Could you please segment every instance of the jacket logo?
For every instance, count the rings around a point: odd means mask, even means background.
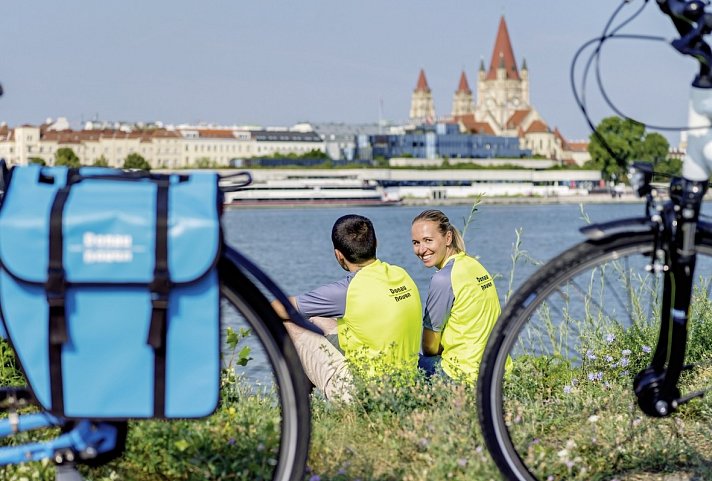
[[[390,293],[391,296],[394,297],[395,301],[398,302],[401,300],[411,297],[411,293],[407,291],[409,290],[408,289],[405,285],[394,289],[389,289]]]

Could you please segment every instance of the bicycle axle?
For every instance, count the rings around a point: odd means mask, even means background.
[[[658,371],[651,367],[648,367],[636,375],[634,382],[634,391],[637,397],[639,406],[644,413],[652,417],[665,417],[673,413],[679,405],[680,392],[677,387],[673,388],[671,392],[663,392],[663,386],[667,370]]]

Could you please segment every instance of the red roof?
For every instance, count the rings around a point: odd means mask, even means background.
[[[467,115],[455,116],[453,119],[461,124],[469,133],[495,135],[494,131],[489,123],[475,120],[474,114],[465,114]]]
[[[496,39],[491,59],[489,71],[486,76],[486,80],[496,80],[497,69],[503,66],[506,72],[506,78],[518,80],[520,79],[517,68],[504,16],[501,16]]]
[[[471,94],[472,92],[469,86],[465,72],[463,71],[461,75],[458,88],[457,93],[462,93]]]
[[[200,138],[215,138],[234,139],[235,137],[232,130],[220,129],[199,129],[198,132]]]
[[[589,143],[588,141],[574,141],[570,142],[567,142],[567,144],[568,150],[576,152],[587,152]]]
[[[531,111],[531,109],[524,109],[520,110],[516,110],[509,118],[506,123],[507,128],[510,129],[519,128],[526,117]]]
[[[425,70],[421,69],[419,75],[417,83],[415,90],[417,92],[430,92],[430,89],[427,82],[424,71]]]
[[[547,126],[543,121],[539,120],[534,120],[527,130],[526,133],[545,133],[549,132],[549,128]]]

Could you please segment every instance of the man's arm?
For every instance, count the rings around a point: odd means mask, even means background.
[[[276,299],[271,302],[272,307],[277,315],[281,318],[285,320],[289,320],[290,319],[286,309],[284,306],[279,300]],[[296,298],[297,297],[292,296],[288,297],[288,298],[292,305],[296,308],[298,308]]]
[[[440,355],[443,350],[441,343],[441,333],[432,330],[424,327],[422,338],[422,350],[424,355],[429,356]]]

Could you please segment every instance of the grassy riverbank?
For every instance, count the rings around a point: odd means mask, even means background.
[[[410,376],[394,375],[359,383],[356,401],[348,405],[328,403],[316,395],[313,400],[313,436],[305,481],[379,480],[383,481],[496,480],[501,479],[486,451],[478,428],[474,390],[470,387]],[[523,404],[527,402],[527,390],[542,382],[552,389],[551,403],[531,409],[539,421],[560,432],[560,446],[538,446],[530,452],[534,464],[538,458],[556,461],[545,467],[554,479],[611,479],[605,474],[624,465],[630,475],[617,480],[691,481],[710,478],[700,476],[700,464],[712,449],[709,427],[712,405],[709,401],[701,401],[683,415],[662,421],[652,421],[635,412],[639,424],[656,423],[655,437],[631,435],[631,425],[620,420],[632,415],[631,406],[625,403],[627,382],[617,386],[583,385],[568,392],[563,388],[575,373],[530,361],[520,362],[514,372]],[[272,460],[270,453],[277,440],[275,424],[279,412],[265,399],[233,385],[225,385],[223,403],[216,414],[206,420],[165,422],[159,421],[130,423],[126,453],[119,459],[97,469],[81,468],[87,479],[95,481],[128,480],[135,481],[172,480],[267,480]],[[29,463],[19,467],[4,468],[2,480],[54,480],[54,474],[49,463]],[[557,416],[556,402],[579,403],[583,412],[589,412],[591,403],[601,407],[601,418],[596,420],[597,439],[592,443],[590,438],[593,427],[591,421]],[[696,467],[695,476],[666,477],[665,472],[674,467],[673,460]],[[7,347],[2,345],[3,369],[1,383],[17,379]],[[686,439],[703,439],[697,446],[707,446],[706,451],[698,452],[689,449]],[[709,336],[694,356],[709,357]],[[639,349],[631,358],[631,368],[645,361]],[[712,333],[712,323],[707,322],[695,337]],[[702,374],[709,380],[712,374],[709,369]],[[537,422],[531,422],[532,432],[538,429]],[[548,450],[556,450],[556,455],[547,455]]]

